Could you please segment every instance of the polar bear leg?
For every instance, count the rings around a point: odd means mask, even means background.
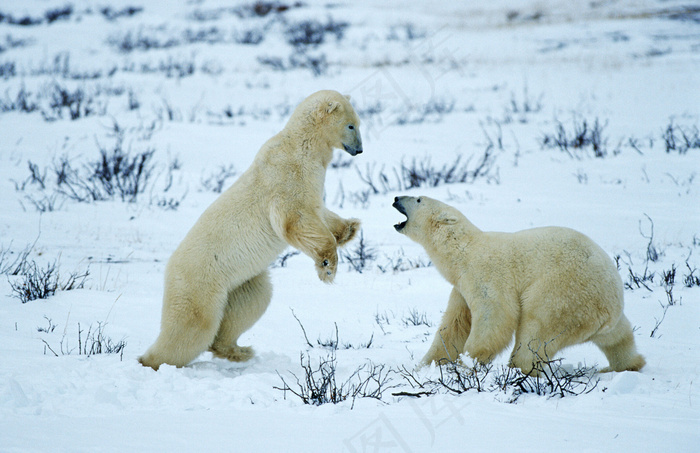
[[[523,373],[538,376],[543,369],[543,363],[551,361],[558,352],[567,347],[588,341],[591,335],[590,329],[581,329],[577,331],[573,326],[559,323],[557,331],[553,331],[551,326],[557,325],[550,320],[545,321],[532,319],[530,316],[528,321],[521,323],[516,332],[515,345],[510,358],[509,366],[520,368]]]
[[[477,294],[466,294],[465,300],[469,300],[472,319],[471,331],[463,348],[470,356],[482,363],[489,363],[502,351],[506,348],[512,340],[518,321],[517,303],[513,303],[504,297],[500,299],[505,302],[500,305],[494,304],[494,299],[480,299]]]
[[[273,229],[290,245],[296,248],[314,260],[317,273],[320,280],[326,283],[332,283],[336,273],[338,261],[337,248],[337,240],[321,216],[324,212],[311,210],[289,213],[287,206],[274,204],[271,217]]]
[[[519,368],[523,373],[538,377],[542,368],[542,363],[550,360],[564,345],[559,337],[551,338],[551,335],[538,327],[539,322],[532,320],[524,326],[521,325],[516,333],[515,345],[510,358],[509,366]]]
[[[620,371],[639,371],[645,364],[645,360],[643,356],[637,353],[634,340],[633,333],[629,320],[623,314],[618,321],[617,325],[610,332],[595,335],[590,339],[602,350],[609,362],[609,366],[601,370],[601,372]]]
[[[453,288],[450,295],[447,308],[442,318],[441,324],[434,338],[432,345],[421,361],[420,366],[428,365],[432,362],[440,363],[441,360],[455,361],[464,352],[463,348],[469,336],[471,328],[471,313],[465,300],[456,288]]]
[[[346,220],[324,207],[323,210],[323,218],[324,222],[335,238],[338,246],[342,246],[354,238],[360,227],[360,221],[354,218]]]
[[[188,364],[209,347],[213,340],[219,327],[225,303],[225,294],[202,291],[196,294],[182,293],[166,288],[165,300],[160,333],[156,341],[139,360],[142,365],[151,367],[156,370],[165,363],[178,367],[182,367]]]
[[[240,286],[229,292],[227,304],[222,321],[213,343],[209,349],[215,356],[237,362],[250,360],[254,354],[253,348],[238,346],[237,341],[241,334],[248,330],[265,312],[270,302],[272,294],[272,288],[268,271],[267,270],[257,276],[245,282]]]

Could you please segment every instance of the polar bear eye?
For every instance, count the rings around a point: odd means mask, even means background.
[[[417,203],[421,203],[421,198],[418,198],[417,201]]]
[[[352,125],[348,125],[348,129],[353,130],[356,128]]]

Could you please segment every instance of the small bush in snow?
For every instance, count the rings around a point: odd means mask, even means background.
[[[10,95],[8,89],[5,93],[5,99],[0,98],[0,112],[15,112],[30,113],[39,110],[39,106],[31,92],[27,91],[23,85],[14,96]]]
[[[8,61],[0,63],[0,79],[7,80],[17,76],[16,63],[11,61]]]
[[[355,271],[361,274],[376,258],[376,250],[367,243],[364,239],[363,230],[361,230],[359,240],[354,248],[348,251],[341,251],[341,261],[349,264],[350,269]]]
[[[46,10],[42,16],[34,17],[29,16],[17,17],[6,13],[0,12],[0,23],[4,22],[11,25],[22,26],[32,26],[44,24],[51,24],[58,20],[67,20],[73,13],[73,6],[69,4],[62,7]]]
[[[536,366],[537,376],[523,373],[518,369],[490,364],[482,364],[475,361],[471,366],[458,362],[445,362],[438,365],[439,377],[423,380],[404,367],[398,372],[415,391],[394,393],[395,396],[421,396],[441,393],[460,394],[472,391],[478,392],[501,393],[508,395],[507,403],[515,403],[522,395],[531,394],[550,397],[564,397],[590,393],[597,387],[599,380],[595,375],[595,369],[584,367],[568,370],[561,366],[561,360],[543,360]]]
[[[628,269],[629,273],[628,277],[628,281],[624,283],[624,288],[631,290],[639,289],[643,287],[649,291],[653,291],[652,290],[647,283],[653,283],[655,273],[649,271],[648,266],[646,266],[642,274],[635,273],[630,266]]]
[[[478,178],[488,176],[493,166],[493,146],[487,146],[482,156],[478,160],[473,168],[470,168],[470,162],[473,156],[463,162],[463,155],[458,155],[453,162],[444,164],[440,167],[434,165],[429,156],[421,160],[414,159],[409,163],[402,161],[399,168],[394,168],[388,172],[382,167],[377,173],[373,166],[368,165],[364,172],[358,168],[358,176],[368,187],[372,194],[385,194],[391,192],[408,190],[423,187],[435,187],[447,184],[472,183]]]
[[[0,246],[0,275],[16,276],[24,273],[27,268],[28,270],[29,264],[28,257],[33,248],[33,244],[28,246],[20,252],[18,252],[14,258],[11,256],[16,254],[11,249],[11,244],[7,248]]]
[[[408,315],[401,319],[405,326],[419,326],[423,325],[428,327],[432,327],[433,323],[429,321],[425,312],[420,313],[417,309],[414,308],[409,311]]]
[[[655,325],[650,334],[650,338],[654,338],[661,324],[665,318],[667,312],[670,307],[681,303],[681,299],[676,299],[673,294],[673,285],[664,285],[664,288],[667,299],[666,303],[659,302],[661,306],[662,310],[662,316],[659,318],[655,318]],[[664,284],[664,282],[661,283]]]
[[[261,43],[264,39],[264,33],[262,29],[251,29],[235,33],[234,38],[235,42],[240,44],[251,45],[257,45]]]
[[[107,43],[121,53],[127,54],[137,51],[144,52],[152,50],[167,49],[175,47],[199,44],[218,44],[232,42],[232,38],[223,30],[215,26],[195,28],[188,28],[181,30],[172,29],[166,26],[142,28],[115,33],[108,38]]]
[[[14,39],[11,35],[7,34],[4,38],[4,42],[0,40],[0,54],[8,50],[16,48],[23,47],[27,46],[33,42],[29,39]]]
[[[272,13],[276,13],[278,14],[283,13],[293,8],[298,8],[304,6],[303,2],[286,3],[271,1],[258,0],[250,4],[246,4],[236,8],[235,11],[239,16],[244,18],[249,17],[265,17]]]
[[[368,349],[372,346],[373,340],[373,333],[369,340],[356,346],[347,342],[340,342],[337,323],[334,323],[335,327],[335,338],[331,337],[323,340],[319,337],[316,342],[319,347],[336,350],[341,349]],[[315,345],[310,342],[305,329],[301,322],[292,309],[292,314],[298,323],[303,333],[307,345],[311,348],[315,348]]]
[[[336,22],[333,18],[329,17],[325,24],[315,20],[306,20],[289,24],[285,31],[285,36],[288,43],[296,47],[307,46],[314,46],[319,45],[325,42],[327,34],[335,35],[336,41],[340,41],[343,38],[345,29],[350,25],[345,22]]]
[[[51,333],[55,330],[56,326],[56,325],[52,323],[52,319],[51,319],[46,316],[44,316],[44,318],[47,322],[47,327],[40,327],[42,326],[37,327],[37,331],[40,333]]]
[[[667,271],[662,271],[662,279],[661,284],[665,287],[671,287],[675,284],[676,272],[677,270],[674,263],[671,267],[672,268]]]
[[[700,149],[700,132],[697,126],[687,127],[682,127],[675,125],[671,121],[662,134],[662,140],[663,140],[666,153],[676,152],[679,154],[686,154],[691,149]]]
[[[545,134],[540,141],[543,148],[558,148],[573,158],[581,158],[580,152],[590,150],[593,152],[594,157],[602,158],[608,154],[607,145],[607,138],[602,134],[608,122],[602,124],[597,117],[591,125],[587,120],[575,118],[572,123],[572,130],[567,130],[561,122],[557,120],[554,134]]]
[[[259,63],[269,67],[274,70],[281,71],[286,71],[294,69],[308,69],[315,76],[324,75],[328,69],[328,65],[325,54],[321,53],[316,55],[311,54],[305,51],[298,51],[293,53],[285,60],[279,57],[260,56],[257,58]]]
[[[414,258],[407,258],[402,248],[392,257],[386,256],[386,262],[383,264],[378,264],[377,268],[383,273],[390,271],[394,273],[432,266],[431,262],[420,257]]]
[[[296,381],[295,387],[290,387],[284,377],[277,373],[282,381],[282,387],[274,387],[275,389],[284,391],[285,400],[288,392],[297,397],[305,404],[317,406],[328,403],[337,404],[347,400],[352,401],[352,408],[357,398],[370,398],[381,400],[383,393],[394,386],[390,385],[392,371],[387,369],[382,365],[377,365],[369,362],[359,367],[346,379],[338,384],[337,373],[337,362],[335,354],[335,349],[331,349],[327,356],[318,360],[318,366],[312,366],[310,357],[300,353],[300,363],[304,373],[301,378],[290,372]]]
[[[46,268],[40,268],[34,261],[30,264],[25,265],[21,272],[19,281],[10,281],[11,288],[14,294],[23,304],[38,299],[45,299],[55,294],[57,290],[66,291],[76,289],[82,289],[89,274],[89,269],[82,273],[72,273],[65,281],[61,281],[57,267],[57,262],[49,263]]]
[[[125,340],[114,341],[104,333],[106,323],[98,322],[98,327],[94,330],[91,324],[86,332],[82,329],[80,323],[78,323],[78,330],[77,347],[71,348],[64,344],[65,340],[65,332],[60,342],[58,350],[63,355],[72,355],[77,348],[78,355],[84,355],[89,357],[98,354],[119,354],[122,361],[126,344]],[[59,355],[49,344],[47,341],[42,339],[44,346],[44,355],[49,350],[54,356],[58,357]]]
[[[121,9],[114,9],[108,6],[100,9],[100,13],[104,16],[103,17],[109,21],[114,21],[121,18],[127,17],[131,17],[143,11],[143,7],[138,6],[128,6]]]
[[[217,171],[212,173],[206,178],[201,178],[201,185],[204,190],[216,193],[221,193],[226,185],[227,181],[231,178],[235,177],[237,173],[233,164],[227,165],[221,165]]]
[[[124,149],[121,136],[119,136],[114,146],[109,148],[98,145],[100,156],[99,160],[88,163],[90,174],[85,181],[76,181],[77,184],[82,184],[87,190],[87,194],[95,200],[112,198],[117,196],[123,201],[134,202],[147,186],[154,170],[152,159],[155,150],[149,149],[132,155],[129,151]],[[69,184],[68,179],[63,184]]]
[[[125,72],[139,73],[144,74],[161,73],[167,78],[173,78],[180,79],[194,75],[197,69],[193,56],[189,58],[175,58],[169,56],[165,59],[161,59],[157,64],[149,62],[141,62],[139,66],[132,62],[123,64],[120,69]],[[131,90],[130,95],[134,92]]]
[[[503,120],[504,123],[509,123],[513,121],[513,116],[517,117],[517,121],[522,124],[528,123],[528,115],[541,112],[543,107],[542,104],[543,93],[536,99],[530,96],[528,92],[528,87],[524,85],[522,98],[517,97],[514,92],[511,92],[511,97],[509,102],[505,108],[505,116]]]
[[[42,114],[47,121],[52,121],[64,118],[64,115],[71,120],[97,115],[105,115],[107,106],[103,103],[99,103],[93,95],[86,93],[83,89],[79,88],[72,90],[58,84],[58,82],[48,86],[45,97],[49,99],[49,109],[42,110]]]
[[[454,109],[455,105],[455,100],[436,99],[432,99],[428,102],[417,106],[413,106],[406,111],[402,112],[395,120],[396,125],[420,124],[430,119],[436,121],[440,121],[444,115],[451,113]]]
[[[686,263],[689,273],[684,278],[684,285],[689,288],[696,287],[700,287],[700,277],[695,274],[696,268],[691,268],[690,264],[687,261]]]
[[[154,176],[158,167],[153,161],[154,149],[148,149],[138,152],[133,152],[124,146],[124,131],[117,129],[115,144],[109,147],[98,144],[99,157],[80,166],[74,165],[67,156],[63,156],[53,163],[51,170],[41,168],[32,162],[28,162],[30,175],[23,181],[14,183],[17,191],[26,191],[32,187],[36,189],[25,196],[39,211],[51,211],[59,200],[66,199],[81,202],[103,201],[116,199],[131,203],[136,202],[146,192],[153,192],[157,180]],[[174,181],[174,172],[180,170],[180,164],[176,158],[170,162],[165,171],[165,179],[158,186],[165,194],[171,189]],[[184,197],[159,197],[152,194],[151,203],[164,208],[175,210]]]

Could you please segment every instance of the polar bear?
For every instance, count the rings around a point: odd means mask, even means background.
[[[437,269],[453,287],[440,327],[429,350],[421,362],[421,366],[444,360],[454,361],[464,352],[486,364],[509,345],[515,332],[515,344],[509,364],[533,375],[542,369],[541,362],[550,358],[565,347],[591,341],[602,350],[610,365],[601,371],[639,371],[645,364],[644,357],[637,353],[630,323],[623,313],[623,285],[615,265],[602,249],[585,235],[570,229],[558,227],[535,228],[513,233],[482,232],[455,208],[428,197],[404,197],[396,197],[393,206],[408,219],[396,225],[395,229],[423,246]]]
[[[252,348],[238,346],[237,339],[265,313],[273,293],[267,268],[287,246],[291,245],[312,258],[320,280],[329,283],[333,281],[338,264],[337,248],[354,238],[361,223],[356,219],[344,219],[324,207],[323,196],[326,170],[332,158],[334,148],[343,149],[353,156],[363,152],[358,117],[348,98],[334,91],[318,91],[302,101],[294,111],[283,129],[264,144],[249,167],[236,182],[207,208],[171,256],[166,267],[160,335],[155,342],[139,360],[141,364],[157,370],[162,363],[183,367],[207,349],[218,357],[234,361],[245,361],[253,356]]]

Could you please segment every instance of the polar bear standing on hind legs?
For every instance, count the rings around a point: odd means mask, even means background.
[[[638,371],[646,364],[643,356],[637,353],[631,326],[623,311],[623,285],[614,263],[599,246],[586,236],[571,229],[555,227],[529,229],[514,233],[482,232],[454,208],[430,197],[397,197],[392,205],[408,219],[396,225],[395,229],[423,246],[440,273],[454,286],[439,329],[429,350],[420,365],[447,360],[454,361],[464,352],[486,364],[507,347],[515,332],[515,345],[510,358],[510,365],[521,369],[524,373],[537,374],[542,368],[541,362],[550,358],[565,347],[590,341],[597,345],[607,357],[610,366],[600,371]]]
[[[361,223],[356,219],[343,219],[323,206],[323,192],[326,170],[332,158],[334,148],[343,149],[353,156],[362,153],[359,119],[347,98],[334,91],[319,91],[305,99],[294,111],[284,129],[264,144],[247,171],[204,212],[174,252],[167,264],[160,333],[156,341],[138,361],[156,370],[164,363],[183,367],[208,348],[215,356],[233,361],[245,361],[253,356],[252,348],[238,346],[237,341],[265,312],[273,294],[267,268],[289,244],[313,258],[320,281],[333,282],[338,263],[337,248],[354,238]]]

